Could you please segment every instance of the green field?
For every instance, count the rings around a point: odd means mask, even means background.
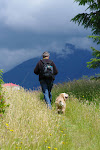
[[[11,105],[6,109],[5,114],[0,119],[0,150],[14,150],[18,149],[27,150],[49,150],[47,149],[54,150],[100,150],[100,93],[100,81],[78,80],[70,82],[61,84],[54,85],[52,92],[53,97],[52,106],[52,110],[47,109],[45,103],[41,100],[43,97],[41,90],[33,91],[27,91],[22,88],[22,89],[18,91],[14,91],[13,89],[2,89],[5,91],[5,95],[6,103]],[[58,115],[56,109],[54,102],[56,98],[61,92],[65,92],[69,94],[69,97],[66,103],[66,111],[64,115],[62,114]]]

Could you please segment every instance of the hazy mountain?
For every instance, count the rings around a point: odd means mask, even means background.
[[[56,75],[55,83],[60,83],[62,82],[80,78],[84,75],[89,75],[87,76],[95,75],[95,73],[99,73],[99,71],[97,68],[96,70],[92,69],[88,69],[86,66],[86,62],[88,62],[91,58],[91,52],[90,52],[86,50],[77,49],[73,46],[75,45],[69,44],[67,43],[62,51],[63,51],[62,56],[61,54],[57,54],[52,52],[51,54],[50,52],[50,59],[53,60],[56,65],[59,72],[57,76]],[[36,58],[35,58],[28,60],[17,66],[11,70],[5,73],[4,74],[3,76],[4,82],[12,82],[18,84],[23,87],[29,89],[33,89],[33,87],[37,87],[40,86],[38,79],[38,75],[37,77],[34,73],[34,69],[37,63],[37,62],[42,58],[38,57]],[[71,50],[71,53],[67,54],[68,53],[68,49]]]

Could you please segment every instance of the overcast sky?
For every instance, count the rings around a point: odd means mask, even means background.
[[[87,36],[91,34],[90,30],[87,30],[80,26],[70,21],[76,14],[84,12],[86,8],[86,6],[78,6],[78,3],[75,3],[74,0],[0,0],[0,69],[3,69],[4,71],[5,72],[26,60],[42,55],[43,51],[54,51],[58,53],[62,53],[62,49],[64,48],[65,44],[65,43],[69,43],[73,44],[77,47],[84,49],[90,50],[90,46],[93,46],[92,40],[88,39]],[[69,53],[69,49],[68,49],[66,53],[66,54]]]

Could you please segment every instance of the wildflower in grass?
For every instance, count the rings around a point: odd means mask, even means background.
[[[21,149],[21,147],[16,147],[16,149]]]
[[[63,132],[62,130],[61,132]]]
[[[6,126],[10,126],[7,124],[6,122]]]
[[[13,130],[9,130],[12,132],[13,132]]]
[[[52,135],[51,133],[50,136]]]
[[[46,143],[47,143],[46,139],[45,142]]]
[[[83,95],[83,97],[84,97],[84,96]]]
[[[54,148],[54,150],[57,150],[57,148]]]
[[[64,144],[66,143],[62,141],[62,144]]]
[[[51,147],[48,147],[48,149],[51,149]]]

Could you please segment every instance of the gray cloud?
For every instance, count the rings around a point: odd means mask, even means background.
[[[67,33],[71,28],[71,30],[75,30],[76,27],[73,27],[73,23],[70,23],[71,18],[76,15],[76,14],[85,10],[85,8],[83,7],[78,7],[76,3],[72,3],[75,1],[71,0],[70,1],[62,0],[53,0],[49,1],[45,0],[13,0],[1,0],[0,3],[0,19],[5,25],[17,30],[29,30],[37,32],[43,32],[41,33],[47,32],[45,33],[56,32],[65,32]]]
[[[92,41],[91,41],[86,38],[87,34],[91,34],[90,30],[85,30],[84,28],[77,25],[70,21],[75,15],[84,11],[85,11],[86,7],[77,6],[79,5],[73,1],[75,0],[49,0],[51,1],[43,0],[0,0],[0,69],[4,69],[4,71],[7,71],[12,68],[26,60],[39,56],[41,56],[42,52],[46,50],[51,51],[56,51],[56,53],[62,53],[63,57],[63,53],[62,49],[64,48],[66,42],[67,43],[71,43],[75,45],[76,47],[81,48],[85,48],[90,49],[88,48],[92,43]],[[66,49],[66,55],[73,52],[69,49]]]
[[[4,72],[9,71],[7,70],[11,69],[16,66],[17,63],[17,65],[25,61],[26,60],[28,60],[30,58],[37,57],[42,55],[42,53],[38,48],[38,52],[37,49],[33,50],[27,49],[28,50],[24,49],[21,49],[17,50],[17,49],[12,51],[8,49],[0,49],[0,52],[1,56],[4,56],[2,57],[0,57],[0,68],[3,69]]]
[[[32,48],[14,49],[0,49],[0,69],[3,69],[4,71],[5,72],[11,69],[17,65],[25,61],[26,60],[33,58],[42,56],[42,54],[44,51],[57,52],[55,53],[60,54],[61,57],[64,57],[66,53],[66,55],[73,53],[73,49],[68,48],[70,47],[65,47],[65,43],[71,43],[75,45],[75,47],[81,50],[82,48],[82,50],[86,49],[90,51],[91,51],[90,47],[91,47],[93,43],[91,40],[87,40],[89,39],[82,37],[84,38],[76,38],[74,37],[70,39],[69,38],[65,38],[65,39],[61,41],[59,40],[54,40],[50,41],[50,39],[48,44],[35,45],[35,48],[30,49]],[[81,41],[81,45],[80,47],[80,43]]]

